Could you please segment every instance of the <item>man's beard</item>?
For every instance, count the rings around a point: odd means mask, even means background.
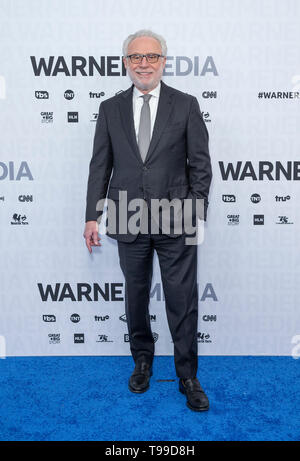
[[[131,69],[127,68],[128,75],[135,86],[139,89],[143,91],[148,91],[153,89],[158,85],[160,81],[162,76],[162,70],[160,74],[159,74],[149,82],[144,82],[138,79],[138,78]]]

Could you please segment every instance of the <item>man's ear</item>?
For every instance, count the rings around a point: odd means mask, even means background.
[[[123,57],[123,63],[125,68],[127,69],[127,63],[128,65],[127,61],[127,58],[125,57]]]

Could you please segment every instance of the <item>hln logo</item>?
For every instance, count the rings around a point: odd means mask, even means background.
[[[74,122],[72,123],[76,122],[75,123],[79,121],[78,114],[78,112],[68,112],[68,121],[69,123],[72,122],[70,123]]]
[[[74,334],[74,341],[75,345],[77,343],[82,343],[86,342],[84,340],[84,334],[82,333],[80,334],[76,333],[78,334]]]
[[[264,225],[264,215],[254,215],[253,218],[253,224],[256,225]]]

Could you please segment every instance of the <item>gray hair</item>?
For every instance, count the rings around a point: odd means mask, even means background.
[[[153,38],[159,42],[162,50],[162,55],[165,56],[167,55],[167,47],[166,40],[160,35],[151,31],[151,30],[142,29],[133,34],[129,35],[125,40],[123,44],[123,56],[127,56],[128,48],[129,44],[135,39],[139,37],[149,37]]]

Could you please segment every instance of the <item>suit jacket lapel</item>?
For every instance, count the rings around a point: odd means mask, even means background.
[[[122,124],[130,145],[135,155],[140,162],[143,163],[139,150],[136,138],[135,128],[134,127],[133,110],[132,95],[133,89],[133,85],[129,89],[125,91],[120,99],[119,105],[122,123]]]
[[[148,152],[146,156],[145,164],[155,149],[158,142],[166,125],[172,109],[173,95],[173,90],[161,81],[161,87],[159,100],[153,132]],[[120,99],[119,105],[122,123],[130,145],[139,162],[143,164],[136,138],[133,115],[133,108],[132,99],[133,85],[129,89],[125,91]]]
[[[172,89],[162,82],[161,83],[161,87],[158,106],[157,110],[155,123],[154,125],[153,132],[148,152],[146,156],[145,163],[154,151],[165,127],[168,121],[173,106],[172,101],[173,103],[173,93]]]

